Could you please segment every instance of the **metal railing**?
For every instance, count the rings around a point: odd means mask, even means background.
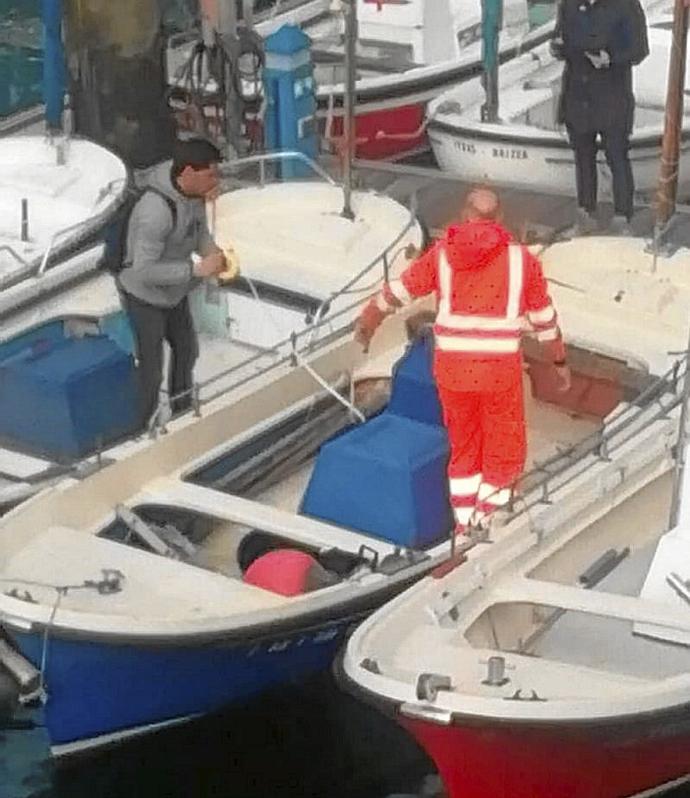
[[[269,350],[256,353],[200,382],[196,383],[192,389],[168,398],[170,401],[191,398],[193,405],[192,409],[197,415],[201,415],[201,407],[290,362],[296,363],[295,358],[314,354],[353,329],[352,312],[362,304],[362,299],[358,299],[329,315],[316,313],[312,323],[280,340]],[[383,267],[389,253],[415,224],[413,216],[392,243],[364,269],[357,276],[357,280],[367,275],[379,265]],[[255,367],[251,373],[231,383],[233,384],[203,396],[201,392],[235,375],[249,370]],[[352,279],[343,288],[335,292],[318,307],[322,308],[341,296],[351,293]],[[372,288],[369,284],[363,291],[370,293]],[[328,328],[328,334],[314,336]],[[340,321],[344,321],[341,326],[333,326]]]
[[[634,402],[616,414],[599,429],[534,466],[512,485],[513,496],[506,508],[511,518],[526,512],[540,504],[548,504],[552,493],[575,481],[592,467],[591,458],[603,462],[612,461],[613,454],[636,436],[643,427],[665,418],[684,401],[682,382],[687,367],[685,353],[683,357],[673,363],[666,373],[653,382],[635,398]]]
[[[266,164],[295,160],[300,162],[311,169],[315,174],[331,185],[337,185],[332,177],[318,164],[306,155],[298,151],[283,151],[264,153],[247,156],[224,163],[221,168],[221,175],[226,176],[234,170],[240,169],[254,165],[259,165],[259,184],[263,187],[266,183]]]
[[[9,245],[2,245],[0,248],[0,253],[4,252],[8,252],[15,260],[21,264],[26,267],[30,266],[30,262],[23,257],[13,248]],[[0,282],[0,290],[2,287],[2,282]]]
[[[68,234],[76,231],[85,227],[86,222],[82,220],[79,222],[68,226],[57,231],[52,235],[40,261],[36,274],[37,277],[41,277],[45,273],[50,258],[57,242]]]
[[[29,277],[42,277],[48,268],[48,263],[58,241],[68,234],[84,228],[91,224],[93,220],[81,220],[81,221],[56,231],[50,238],[48,245],[41,258],[30,261],[25,259],[11,247],[7,245],[0,246],[0,252],[6,251],[25,268],[13,272],[0,280],[0,291],[13,287]]]

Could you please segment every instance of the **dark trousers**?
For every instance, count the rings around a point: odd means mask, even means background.
[[[143,426],[147,425],[157,407],[162,379],[163,363],[163,342],[168,341],[171,351],[168,386],[171,408],[174,413],[187,409],[191,403],[191,390],[193,386],[193,367],[198,355],[198,344],[187,298],[172,308],[162,308],[145,303],[126,293],[122,293],[122,299],[133,329],[136,344],[141,403],[141,422]]]
[[[629,134],[627,126],[609,130],[580,132],[568,127],[568,131],[575,158],[577,197],[579,206],[590,213],[595,213],[597,204],[597,168],[596,164],[597,144],[597,134],[600,134],[607,162],[612,174],[613,184],[614,214],[624,216],[629,220],[633,214],[633,204],[634,184],[632,170],[629,158]]]

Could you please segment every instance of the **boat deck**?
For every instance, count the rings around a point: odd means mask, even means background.
[[[637,599],[658,543],[658,538],[666,528],[665,515],[658,510],[670,502],[671,476],[666,474],[614,509],[587,532],[588,538],[617,532],[620,546],[631,544],[631,554],[590,590],[563,575],[563,558],[582,563],[596,559],[596,554],[587,555],[586,544],[576,538],[571,548],[566,546],[556,564],[548,563],[525,578],[506,575],[493,584],[483,606],[489,607],[466,628],[452,624],[417,623],[403,635],[377,631],[380,641],[387,637],[387,643],[378,647],[379,662],[383,672],[407,681],[416,671],[450,675],[457,697],[484,699],[509,698],[518,687],[527,695],[535,688],[538,696],[553,701],[585,700],[592,695],[624,700],[637,689],[658,681],[661,691],[663,679],[684,678],[690,669],[690,647],[649,638],[634,632],[635,618],[667,617],[670,624],[677,620],[687,628],[690,620],[685,610]],[[487,657],[498,654],[504,657],[508,668],[506,686],[485,686]],[[648,536],[646,542],[641,539],[642,530]]]
[[[434,164],[432,155],[426,154],[404,164],[359,159],[355,163],[357,177],[363,186],[375,189],[401,202],[415,196],[420,216],[431,235],[439,234],[447,224],[457,220],[462,199],[473,183],[459,175],[440,171]],[[573,223],[577,206],[574,194],[575,186],[571,186],[571,194],[556,194],[526,189],[521,185],[504,182],[495,186],[500,192],[506,225],[522,240],[546,246],[564,238],[565,232]],[[680,192],[669,243],[671,253],[682,247],[690,247],[690,196]],[[637,202],[632,225],[635,236],[651,239],[655,227],[652,204]],[[613,206],[609,203],[602,201],[597,214],[603,227],[613,215]],[[664,251],[660,250],[660,259],[664,259]],[[334,169],[338,167],[333,158]]]

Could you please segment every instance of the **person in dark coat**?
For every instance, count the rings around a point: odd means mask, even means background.
[[[649,53],[646,19],[639,0],[561,0],[552,47],[554,55],[565,60],[561,97],[559,108],[560,122],[565,124],[575,156],[578,207],[578,232],[592,232],[596,229],[597,183],[596,151],[598,135],[613,177],[614,215],[612,229],[616,232],[629,234],[633,208],[634,182],[628,154],[629,140],[633,125],[635,102],[632,87],[632,67],[642,62]]]

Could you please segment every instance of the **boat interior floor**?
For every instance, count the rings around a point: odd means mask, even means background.
[[[560,452],[589,435],[599,427],[600,421],[594,418],[571,414],[557,407],[534,399],[531,392],[529,381],[525,377],[525,398],[528,434],[528,467]],[[282,474],[280,478],[266,483],[266,487],[251,493],[251,498],[258,502],[293,514],[298,512],[314,468],[316,458],[312,456],[308,460],[297,463],[294,468]],[[236,553],[241,541],[251,531],[246,525],[227,522],[215,526],[204,540],[204,563],[229,575],[237,575],[237,556],[228,556],[230,552]],[[212,482],[206,486],[234,495],[234,480],[228,484],[221,479],[214,486]]]
[[[548,64],[528,76],[506,87],[501,93],[500,116],[503,123],[529,127],[566,134],[565,128],[559,122],[558,104],[561,91],[561,83],[562,63]],[[635,113],[635,129],[658,128],[663,125],[665,111],[661,104],[653,102],[644,93],[636,98]],[[476,119],[476,110],[468,108],[466,112]]]
[[[665,532],[672,482],[669,474],[659,478],[619,505],[548,559],[522,577],[513,577],[509,572],[496,578],[494,595],[487,596],[488,605],[466,630],[449,625],[421,624],[396,644],[393,661],[397,667],[409,669],[423,662],[423,670],[459,675],[467,664],[468,646],[484,655],[501,654],[510,664],[511,656],[522,656],[525,669],[529,659],[543,663],[545,682],[560,679],[564,698],[569,693],[564,683],[566,671],[558,675],[563,666],[580,668],[594,684],[598,679],[603,686],[613,676],[634,680],[659,680],[685,674],[690,670],[690,647],[639,635],[634,618],[647,612],[659,614],[658,607],[638,598],[660,537]],[[575,574],[584,572],[609,545],[625,555],[609,573],[589,587]],[[581,591],[586,600],[578,610],[577,591]],[[532,670],[533,676],[538,687],[538,671]],[[668,613],[678,613],[678,609],[669,609]],[[574,694],[580,688],[573,683]],[[425,651],[423,657],[413,652]],[[603,535],[603,544],[596,547]]]

